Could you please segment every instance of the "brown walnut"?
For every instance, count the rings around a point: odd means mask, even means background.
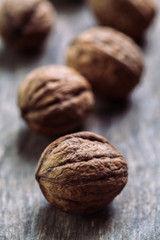
[[[30,50],[39,48],[42,44],[49,33],[51,29],[55,19],[55,12],[54,8],[50,2],[46,0],[29,0],[25,1],[21,0],[4,0],[0,8],[0,33],[4,41],[5,42],[12,47],[19,50]]]
[[[99,0],[88,0],[89,3],[92,9],[96,16],[102,24],[110,26],[115,28],[125,33],[135,39],[138,40],[140,39],[145,31],[152,21],[155,15],[156,11],[156,6],[154,0]]]
[[[97,27],[86,31],[80,34],[70,46],[67,52],[67,64],[78,70],[81,74],[85,76],[91,84],[95,93],[106,96],[106,97],[115,99],[127,97],[133,89],[139,82],[143,69],[143,60],[142,53],[140,49],[133,40],[122,33],[118,31],[111,28],[103,27]]]
[[[114,199],[123,189],[127,182],[128,171],[126,162],[124,158],[108,140],[96,134],[89,132],[81,132],[73,134],[67,135],[56,140],[47,147],[42,154],[37,167],[36,174],[36,178],[43,193],[47,200],[57,208],[68,213],[84,215],[96,212],[100,210]]]
[[[52,65],[50,66],[41,67],[35,70],[28,74],[25,80],[20,87],[18,95],[18,101],[22,116],[29,126],[33,130],[43,134],[54,135],[60,135],[74,130],[81,124],[88,114],[92,108],[94,103],[94,98],[89,84],[86,79],[74,70],[68,67],[62,66]]]

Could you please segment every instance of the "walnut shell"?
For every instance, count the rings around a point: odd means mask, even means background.
[[[29,126],[33,130],[43,134],[54,135],[60,135],[71,131],[76,129],[81,124],[88,114],[93,107],[94,102],[94,98],[89,84],[85,78],[81,76],[78,72],[68,67],[52,65],[50,66],[41,67],[35,70],[28,74],[25,80],[22,84],[19,90],[18,97],[18,102],[21,112],[22,116]]]
[[[55,16],[55,12],[54,8],[50,2],[46,0],[29,0],[25,1],[19,0],[4,0],[0,8],[0,33],[4,41],[5,42],[12,47],[18,50],[30,50],[39,48],[49,33],[51,29],[54,22]]]
[[[122,33],[115,30],[111,28],[105,27],[97,27],[86,31],[80,34],[70,46],[67,52],[67,64],[78,70],[78,71],[88,79],[92,86],[94,91],[99,95],[103,95],[109,98],[124,98],[128,96],[133,89],[139,82],[142,74],[143,68],[143,60],[142,53],[140,49],[133,40]]]
[[[127,182],[128,171],[126,162],[124,158],[108,140],[96,134],[89,132],[78,132],[80,133],[71,134],[60,138],[49,145],[42,154],[37,167],[36,174],[36,178],[43,193],[47,200],[56,207],[61,210],[73,214],[80,214],[80,215],[93,213],[98,211],[112,201],[123,189]]]
[[[102,1],[96,0],[88,0],[89,3],[92,9],[96,16],[103,25],[107,25],[115,28],[125,33],[135,39],[138,40],[140,39],[145,31],[152,21],[155,15],[156,11],[156,6],[154,0],[100,0]]]

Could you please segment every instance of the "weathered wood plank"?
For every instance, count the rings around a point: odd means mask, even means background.
[[[52,138],[43,137],[31,132],[23,122],[19,116],[16,100],[17,96],[17,90],[26,73],[38,66],[56,63],[64,63],[64,56],[65,50],[70,41],[81,31],[96,24],[96,21],[85,4],[81,1],[68,1],[63,1],[63,7],[58,0],[55,3],[59,13],[55,30],[50,36],[42,52],[37,55],[31,56],[23,56],[8,49],[1,44],[0,49],[0,162],[0,240],[7,239],[17,239],[34,240],[38,239],[47,240],[69,240],[73,239],[80,240],[112,240],[116,239],[120,240],[124,239],[131,240],[156,240],[160,239],[160,227],[159,223],[160,213],[160,162],[159,160],[160,150],[160,70],[159,66],[160,60],[160,43],[159,39],[160,25],[160,19],[159,15],[146,36],[146,42],[143,49],[146,61],[146,71],[143,77],[143,81],[126,103],[117,105],[105,103],[97,106],[93,114],[86,122],[83,128],[100,134],[108,138],[125,156],[128,162],[129,168],[129,181],[125,189],[120,196],[117,197],[114,202],[101,212],[93,216],[83,217],[71,216],[55,209],[45,201],[34,178],[35,168],[40,155],[43,150],[52,140]],[[157,2],[160,9],[160,2]]]

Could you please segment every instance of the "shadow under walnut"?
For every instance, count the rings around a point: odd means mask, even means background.
[[[79,240],[80,239],[84,240],[93,239],[99,239],[100,235],[99,229],[104,230],[108,232],[110,231],[111,224],[113,220],[115,214],[115,210],[111,203],[106,208],[99,212],[91,215],[85,216],[79,216],[69,215],[54,208],[53,206],[49,205],[41,207],[38,212],[35,219],[34,230],[34,232],[39,234],[43,234],[43,238],[48,237],[49,239],[52,235],[56,239],[62,239],[64,235],[65,236],[65,240],[77,239],[77,235]],[[46,226],[45,228],[41,227],[45,225]],[[93,224],[94,222],[94,226],[93,228]]]

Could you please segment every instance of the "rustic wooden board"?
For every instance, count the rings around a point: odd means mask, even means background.
[[[55,4],[58,10],[56,29],[50,36],[42,52],[33,56],[29,55],[23,56],[12,51],[0,43],[0,240],[22,239],[27,240],[34,240],[38,239],[47,240],[98,240],[126,240],[156,240],[160,239],[160,147],[160,26],[160,17],[158,16],[148,32],[143,47],[145,56],[146,68],[141,85],[136,89],[130,98],[126,103],[116,104],[111,105],[106,102],[102,104],[98,104],[92,115],[86,122],[83,129],[93,131],[107,137],[126,157],[129,167],[129,181],[124,191],[117,197],[113,203],[108,206],[101,212],[92,216],[85,217],[73,216],[66,214],[55,209],[47,203],[42,195],[34,178],[35,167],[42,151],[53,139],[44,137],[31,132],[26,126],[19,116],[19,112],[17,106],[17,90],[26,73],[38,66],[56,63],[64,63],[64,54],[66,47],[76,34],[96,24],[96,21],[87,7],[82,1],[64,1],[56,0]],[[160,9],[160,2],[157,0],[157,3]]]

